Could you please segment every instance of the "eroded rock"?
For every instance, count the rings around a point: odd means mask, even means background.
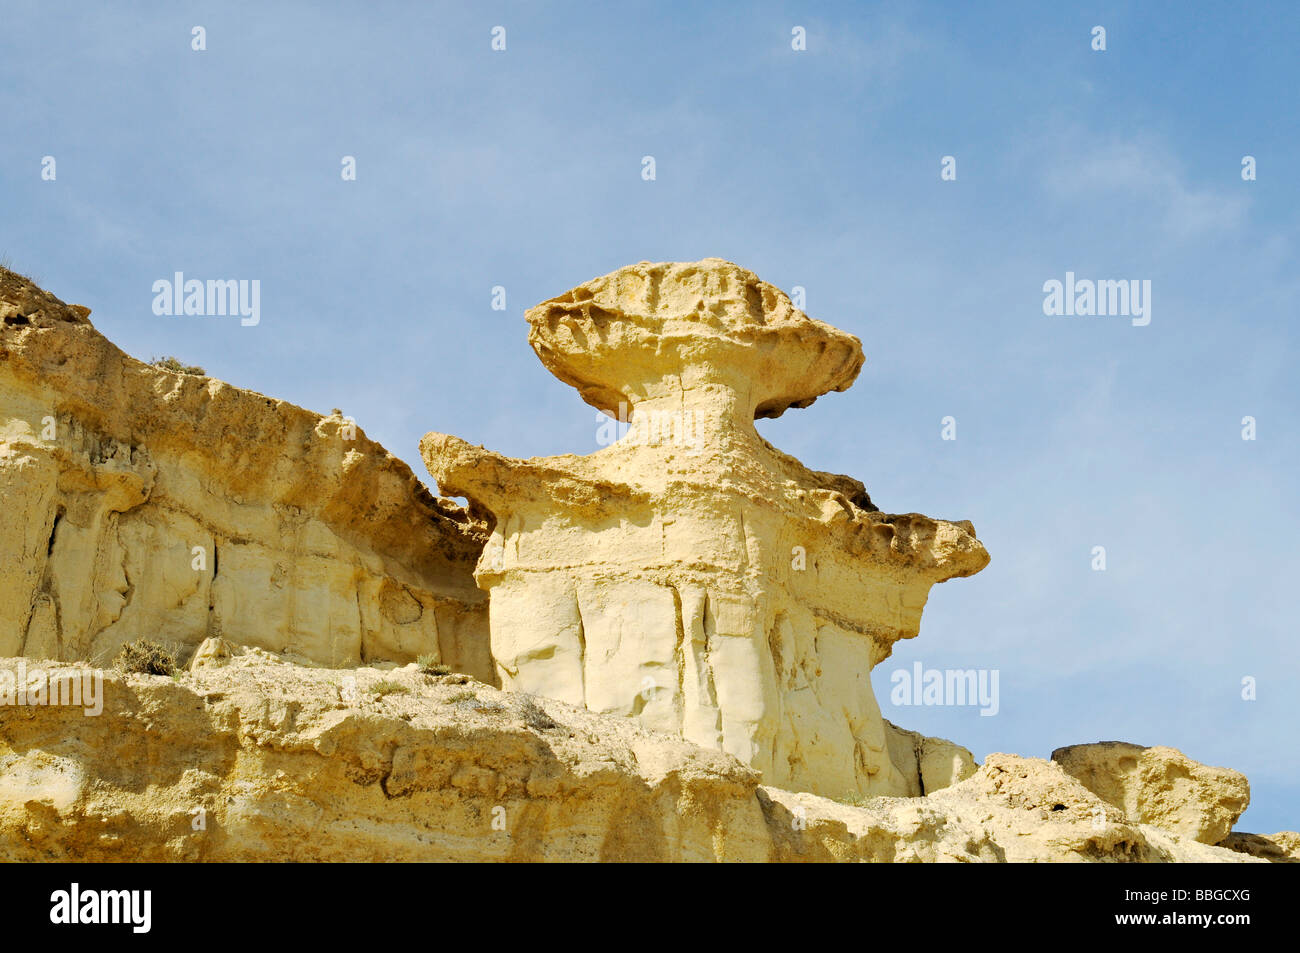
[[[761,439],[752,422],[850,386],[864,361],[857,338],[803,315],[781,291],[734,264],[709,258],[697,263],[638,264],[599,278],[528,311],[529,341],[548,368],[601,411],[630,422],[622,439],[590,455],[513,460],[447,435],[429,433],[420,444],[427,466],[443,492],[464,497],[494,528],[475,575],[491,596],[492,652],[504,686],[639,720],[643,724],[734,755],[775,785],[830,795],[906,794],[911,782],[891,760],[885,726],[869,682],[870,669],[890,654],[895,640],[914,637],[931,586],[981,570],[989,559],[969,523],[880,513],[856,479],[811,470]]]
[[[973,775],[979,766],[968,749],[947,740],[925,736],[917,732],[901,728],[886,719],[885,726],[891,761],[907,782],[907,794],[911,796],[927,795],[960,782]]]
[[[207,377],[161,370],[126,356],[92,327],[87,308],[66,305],[14,273],[0,269],[0,551],[0,654],[63,659],[110,660],[122,644],[143,637],[164,643],[184,659],[204,639],[213,635],[319,664],[345,665],[385,659],[403,663],[423,654],[440,655],[459,668],[491,678],[484,597],[470,574],[482,546],[482,531],[452,502],[433,498],[406,467],[338,413],[326,417]]]
[[[1283,831],[1273,834],[1263,835],[1240,832],[1232,832],[1218,846],[1276,863],[1300,863],[1300,832],[1292,831]]]
[[[975,776],[927,797],[875,797],[854,805],[762,785],[757,771],[726,754],[643,728],[631,719],[499,690],[463,677],[423,675],[415,665],[390,670],[304,668],[256,648],[222,654],[214,644],[204,650],[209,662],[176,678],[106,672],[99,716],[70,706],[0,704],[0,860],[155,861],[898,861],[1265,862],[1130,821],[1049,762],[992,754]],[[29,681],[92,674],[88,667],[50,662],[39,675],[28,660],[0,659],[0,685],[10,684],[22,665]]]
[[[1147,747],[1121,742],[1104,742],[1063,747],[1052,752],[1052,760],[1103,800],[1124,811],[1129,818],[1169,830],[1205,844],[1220,844],[1249,804],[1250,795],[1248,779],[1238,771],[1200,764],[1176,749],[1163,746]]]

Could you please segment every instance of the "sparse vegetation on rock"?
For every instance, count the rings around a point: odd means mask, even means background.
[[[197,376],[206,376],[206,372],[202,367],[184,364],[174,356],[152,357],[150,364],[161,369],[175,373],[180,373]]]
[[[128,674],[144,674],[170,676],[177,674],[177,665],[174,655],[160,644],[146,639],[139,639],[122,646],[114,661],[114,667]]]

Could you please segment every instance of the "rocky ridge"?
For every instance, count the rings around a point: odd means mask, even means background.
[[[801,314],[782,293],[736,265],[714,259],[623,268],[530,310],[530,340],[542,361],[593,405],[630,423],[627,437],[593,455],[513,460],[445,435],[429,434],[421,450],[444,492],[464,492],[469,512],[428,492],[407,468],[336,412],[327,417],[193,373],[146,365],[125,355],[90,326],[88,308],[63,303],[12,272],[0,270],[0,653],[0,734],[0,860],[375,860],[1300,862],[1300,833],[1229,833],[1250,798],[1245,777],[1165,749],[1110,742],[1057,749],[1051,761],[991,753],[980,766],[962,746],[897,727],[881,717],[866,676],[900,638],[913,638],[931,585],[978,572],[989,559],[969,522],[882,513],[857,479],[811,470],[756,436],[751,423],[850,386],[863,361],[857,338]],[[187,666],[170,677],[101,670],[119,645],[143,637],[168,643]]]
[[[106,673],[98,717],[71,706],[0,706],[0,857],[10,860],[294,861],[872,861],[1265,862],[1132,820],[1049,761],[995,753],[968,779],[925,797],[877,797],[850,804],[762,785],[758,772],[732,757],[635,724],[542,697],[500,691],[462,675],[426,675],[414,665],[389,670],[310,668],[257,649],[242,649],[212,641],[196,653],[193,670],[176,677]],[[2,660],[0,686],[17,678],[22,662],[30,688],[92,674],[83,665]]]
[[[88,308],[65,304],[13,272],[0,270],[0,487],[6,503],[0,515],[0,654],[106,661],[126,642],[148,636],[184,656],[213,634],[315,663],[341,665],[375,661],[407,662],[422,654],[438,655],[491,681],[486,639],[487,600],[470,575],[483,543],[483,531],[456,504],[430,495],[407,467],[339,413],[324,416],[211,378],[152,367],[124,354],[90,325]]]

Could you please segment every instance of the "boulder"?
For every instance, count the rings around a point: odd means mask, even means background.
[[[1053,751],[1051,759],[1107,803],[1121,809],[1133,821],[1154,825],[1206,844],[1219,844],[1249,805],[1250,793],[1247,777],[1234,770],[1200,764],[1173,748],[1163,746],[1149,747],[1114,741],[1063,747]]]

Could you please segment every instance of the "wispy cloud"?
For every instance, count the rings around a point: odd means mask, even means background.
[[[1127,138],[1100,134],[1095,130],[1076,124],[1036,139],[1032,150],[1045,194],[1053,201],[1064,204],[1123,201],[1134,218],[1153,225],[1168,238],[1182,240],[1217,234],[1243,226],[1251,202],[1245,195],[1220,188],[1193,185],[1181,159],[1164,142],[1145,134]]]

